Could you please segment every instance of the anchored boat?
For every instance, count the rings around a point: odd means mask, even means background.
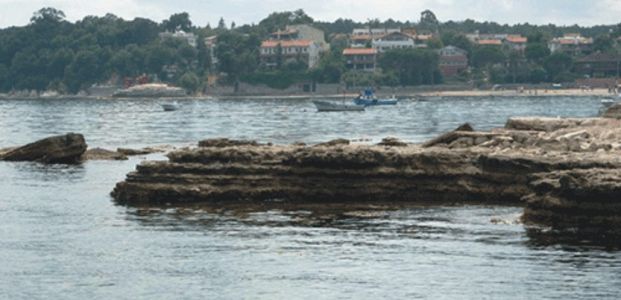
[[[317,108],[318,112],[328,112],[351,111],[363,111],[365,110],[365,106],[352,105],[346,104],[340,104],[326,101],[322,101],[316,100],[312,102],[314,103],[314,104]]]
[[[384,99],[378,99],[372,89],[368,88],[369,89],[365,89],[364,94],[362,94],[352,101],[357,105],[366,106],[389,105],[396,105],[399,101],[393,96],[392,98]]]
[[[164,111],[174,111],[179,109],[179,105],[176,101],[171,103],[167,103],[161,104],[161,105]]]

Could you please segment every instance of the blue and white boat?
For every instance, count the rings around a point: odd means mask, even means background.
[[[375,95],[372,89],[368,88],[370,89],[365,89],[364,94],[362,94],[353,100],[356,105],[370,106],[385,105],[396,105],[399,101],[394,97],[386,99],[378,99]]]

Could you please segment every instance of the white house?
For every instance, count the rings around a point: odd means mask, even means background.
[[[417,44],[415,40],[412,36],[399,32],[394,32],[378,38],[377,38],[372,41],[372,47],[381,53],[394,49],[421,48],[427,46],[424,44]]]

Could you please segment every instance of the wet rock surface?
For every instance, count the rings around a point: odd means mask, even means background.
[[[316,145],[264,145],[246,141],[212,140],[198,148],[178,150],[168,154],[169,161],[144,162],[112,191],[112,195],[117,202],[125,204],[179,204],[193,202],[216,203],[238,202],[255,203],[267,202],[306,203],[372,203],[376,202],[409,203],[415,202],[458,203],[518,203],[527,206],[524,221],[562,228],[591,225],[607,228],[619,219],[615,201],[621,196],[621,120],[609,118],[563,119],[555,118],[511,118],[505,127],[486,132],[469,131],[466,127],[446,134],[422,145],[408,144],[393,138],[387,138],[377,145],[359,144],[342,139]],[[591,214],[581,213],[587,206]],[[607,217],[594,218],[598,214]]]
[[[92,148],[94,149],[89,149],[85,152],[83,156],[83,160],[126,160],[128,159],[127,155],[124,154],[119,152],[100,148]]]
[[[601,239],[615,237],[621,237],[621,170],[617,168],[613,169],[596,169],[576,169],[537,174],[533,176],[533,180],[530,184],[534,192],[525,198],[528,204],[523,217],[525,222],[545,225],[562,232],[567,231],[582,235],[586,235]]]
[[[45,163],[66,163],[71,164],[80,162],[84,153],[87,149],[87,145],[84,138],[81,134],[70,133],[68,134],[50,137],[10,150],[0,155],[0,160],[11,161],[31,161]]]

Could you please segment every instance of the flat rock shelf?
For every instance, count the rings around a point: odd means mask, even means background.
[[[168,155],[169,161],[144,162],[112,191],[112,195],[118,203],[130,205],[178,205],[197,202],[217,204],[276,201],[290,203],[328,203],[397,202],[520,203],[526,205],[525,222],[544,225],[561,230],[579,230],[583,228],[603,234],[618,234],[617,228],[621,223],[617,202],[621,195],[621,121],[614,118],[511,118],[504,127],[487,132],[477,132],[466,126],[421,145],[407,144],[389,137],[378,145],[353,144],[346,140],[338,140],[316,145],[263,145],[255,142],[233,141],[225,139],[200,141],[200,147],[172,152]]]

